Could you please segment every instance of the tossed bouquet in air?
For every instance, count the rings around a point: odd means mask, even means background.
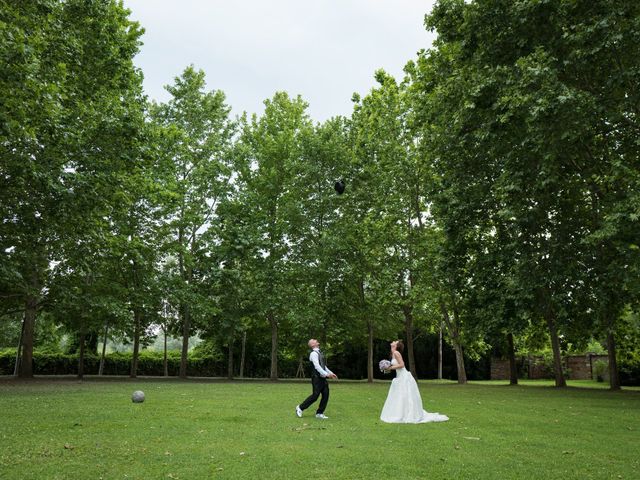
[[[380,371],[384,373],[388,373],[391,366],[391,362],[389,360],[385,359],[384,359],[379,362],[379,367]]]

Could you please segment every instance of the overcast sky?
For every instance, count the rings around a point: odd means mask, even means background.
[[[124,4],[132,11],[131,17],[145,28],[141,50],[135,61],[145,74],[144,87],[150,99],[165,101],[170,97],[164,88],[190,64],[205,71],[208,90],[219,89],[224,91],[234,114],[249,113],[262,113],[264,100],[281,89],[293,96],[300,94],[309,104],[309,114],[315,121],[323,121],[335,115],[350,115],[352,108],[351,97],[354,91],[365,95],[374,85],[373,74],[376,69],[382,68],[397,78],[402,77],[402,69],[408,60],[414,59],[418,50],[429,47],[435,35],[426,31],[423,24],[424,15],[430,11],[434,0],[137,0],[124,0]]]

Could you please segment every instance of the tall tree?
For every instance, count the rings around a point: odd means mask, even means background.
[[[8,267],[1,272],[12,281],[10,295],[24,304],[21,376],[32,377],[33,334],[37,310],[43,306],[51,274],[50,265],[74,240],[82,244],[95,232],[116,190],[118,173],[124,171],[131,158],[131,149],[119,147],[123,137],[135,142],[140,109],[141,78],[131,61],[139,48],[140,27],[128,18],[128,12],[119,2],[88,2],[72,0],[65,2],[2,2],[0,27],[7,33],[2,35],[3,64],[8,66],[8,75],[3,75],[0,87],[4,97],[12,100],[2,104],[0,128],[2,212],[2,246]]]
[[[413,100],[409,83],[405,81],[399,84],[389,75],[379,70],[375,75],[380,86],[372,90],[363,100],[356,118],[361,117],[358,127],[366,133],[359,144],[360,152],[366,144],[372,155],[371,164],[376,166],[372,172],[380,190],[376,207],[384,236],[379,238],[384,247],[381,265],[383,274],[389,281],[385,297],[403,316],[408,362],[412,372],[416,376],[413,339],[417,321],[425,322],[429,316],[423,308],[434,287],[427,282],[429,276],[424,274],[431,266],[429,242],[433,241],[433,231],[436,225],[429,209],[429,195],[433,191],[432,176],[419,148],[420,130],[414,127]]]
[[[153,121],[164,130],[163,144],[164,154],[174,162],[168,187],[173,196],[165,208],[170,234],[170,240],[166,249],[178,259],[180,305],[179,310],[182,326],[182,351],[179,377],[186,377],[189,339],[194,330],[194,307],[204,300],[199,294],[198,283],[202,278],[198,276],[197,259],[203,247],[200,243],[201,236],[217,218],[217,209],[229,191],[231,172],[229,168],[231,141],[236,126],[229,116],[230,109],[225,103],[225,94],[221,91],[205,91],[205,72],[195,70],[194,66],[188,66],[176,80],[174,85],[165,87],[172,97],[166,104],[155,105],[151,111]]]
[[[265,112],[260,118],[254,115],[250,122],[245,120],[240,140],[241,151],[247,166],[243,172],[242,180],[246,187],[246,206],[252,213],[252,222],[256,230],[255,238],[259,239],[259,254],[254,260],[255,279],[262,294],[263,307],[261,312],[271,331],[271,355],[270,378],[277,381],[278,375],[279,329],[286,320],[291,298],[287,293],[289,270],[290,241],[301,218],[295,189],[290,188],[294,181],[294,164],[300,160],[303,149],[303,137],[309,134],[312,126],[306,112],[307,104],[299,97],[291,99],[286,93],[277,92],[272,99],[265,101]]]
[[[627,155],[636,149],[627,141],[629,129],[635,129],[635,106],[627,101],[634,87],[628,72],[637,71],[637,54],[622,54],[621,45],[633,53],[638,33],[636,2],[599,1],[591,2],[516,3],[439,1],[426,23],[437,30],[439,35],[435,50],[421,54],[419,65],[425,131],[443,183],[441,208],[447,225],[468,225],[469,238],[481,240],[469,251],[515,259],[508,269],[513,284],[518,285],[517,304],[545,322],[552,343],[557,387],[566,385],[562,369],[560,335],[575,329],[576,319],[583,319],[582,330],[590,335],[595,327],[584,313],[589,309],[604,312],[601,318],[615,318],[620,311],[619,297],[604,294],[602,288],[591,297],[601,306],[585,304],[587,284],[609,278],[602,267],[607,264],[620,273],[615,291],[623,291],[626,277],[618,267],[626,263],[621,256],[626,236],[634,227],[630,217],[623,214],[617,228],[603,235],[603,203],[612,209],[625,209],[630,197],[624,194],[637,168]],[[602,196],[601,179],[610,178],[614,194]],[[483,242],[481,238],[498,233],[499,241]],[[627,183],[617,180],[624,169]],[[603,236],[612,241],[604,248]]]
[[[344,266],[338,223],[342,221],[340,207],[344,200],[333,187],[343,174],[342,168],[349,156],[348,129],[345,118],[335,117],[315,126],[302,137],[302,154],[292,166],[293,183],[290,187],[297,198],[298,219],[290,237],[291,253],[290,283],[295,289],[295,302],[292,306],[291,317],[293,321],[291,334],[287,336],[287,346],[301,358],[307,350],[307,340],[315,336],[333,353],[338,352],[339,344],[331,340],[333,331],[344,321],[341,299],[335,292],[341,288]]]

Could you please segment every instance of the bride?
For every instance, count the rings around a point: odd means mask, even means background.
[[[390,343],[392,356],[390,370],[396,370],[396,378],[393,379],[384,405],[380,416],[381,420],[387,423],[412,423],[443,422],[449,419],[446,415],[442,415],[438,413],[429,413],[423,409],[421,397],[418,388],[417,384],[411,373],[406,368],[401,354],[404,348],[402,341],[398,340]]]

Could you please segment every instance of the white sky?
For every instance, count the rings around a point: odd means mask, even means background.
[[[355,92],[366,94],[375,84],[373,76],[376,69],[382,68],[397,78],[402,78],[402,69],[408,60],[415,59],[417,50],[430,47],[434,36],[423,27],[424,15],[431,10],[434,0],[128,0],[124,0],[124,5],[132,11],[131,18],[140,22],[146,31],[142,39],[144,43],[135,61],[145,74],[144,87],[150,99],[166,102],[170,95],[163,89],[190,64],[205,71],[208,90],[219,89],[224,91],[234,114],[263,112],[263,101],[281,89],[293,96],[299,94],[310,104],[308,112],[314,121],[323,121],[335,115],[350,115],[352,110],[351,96]]]

